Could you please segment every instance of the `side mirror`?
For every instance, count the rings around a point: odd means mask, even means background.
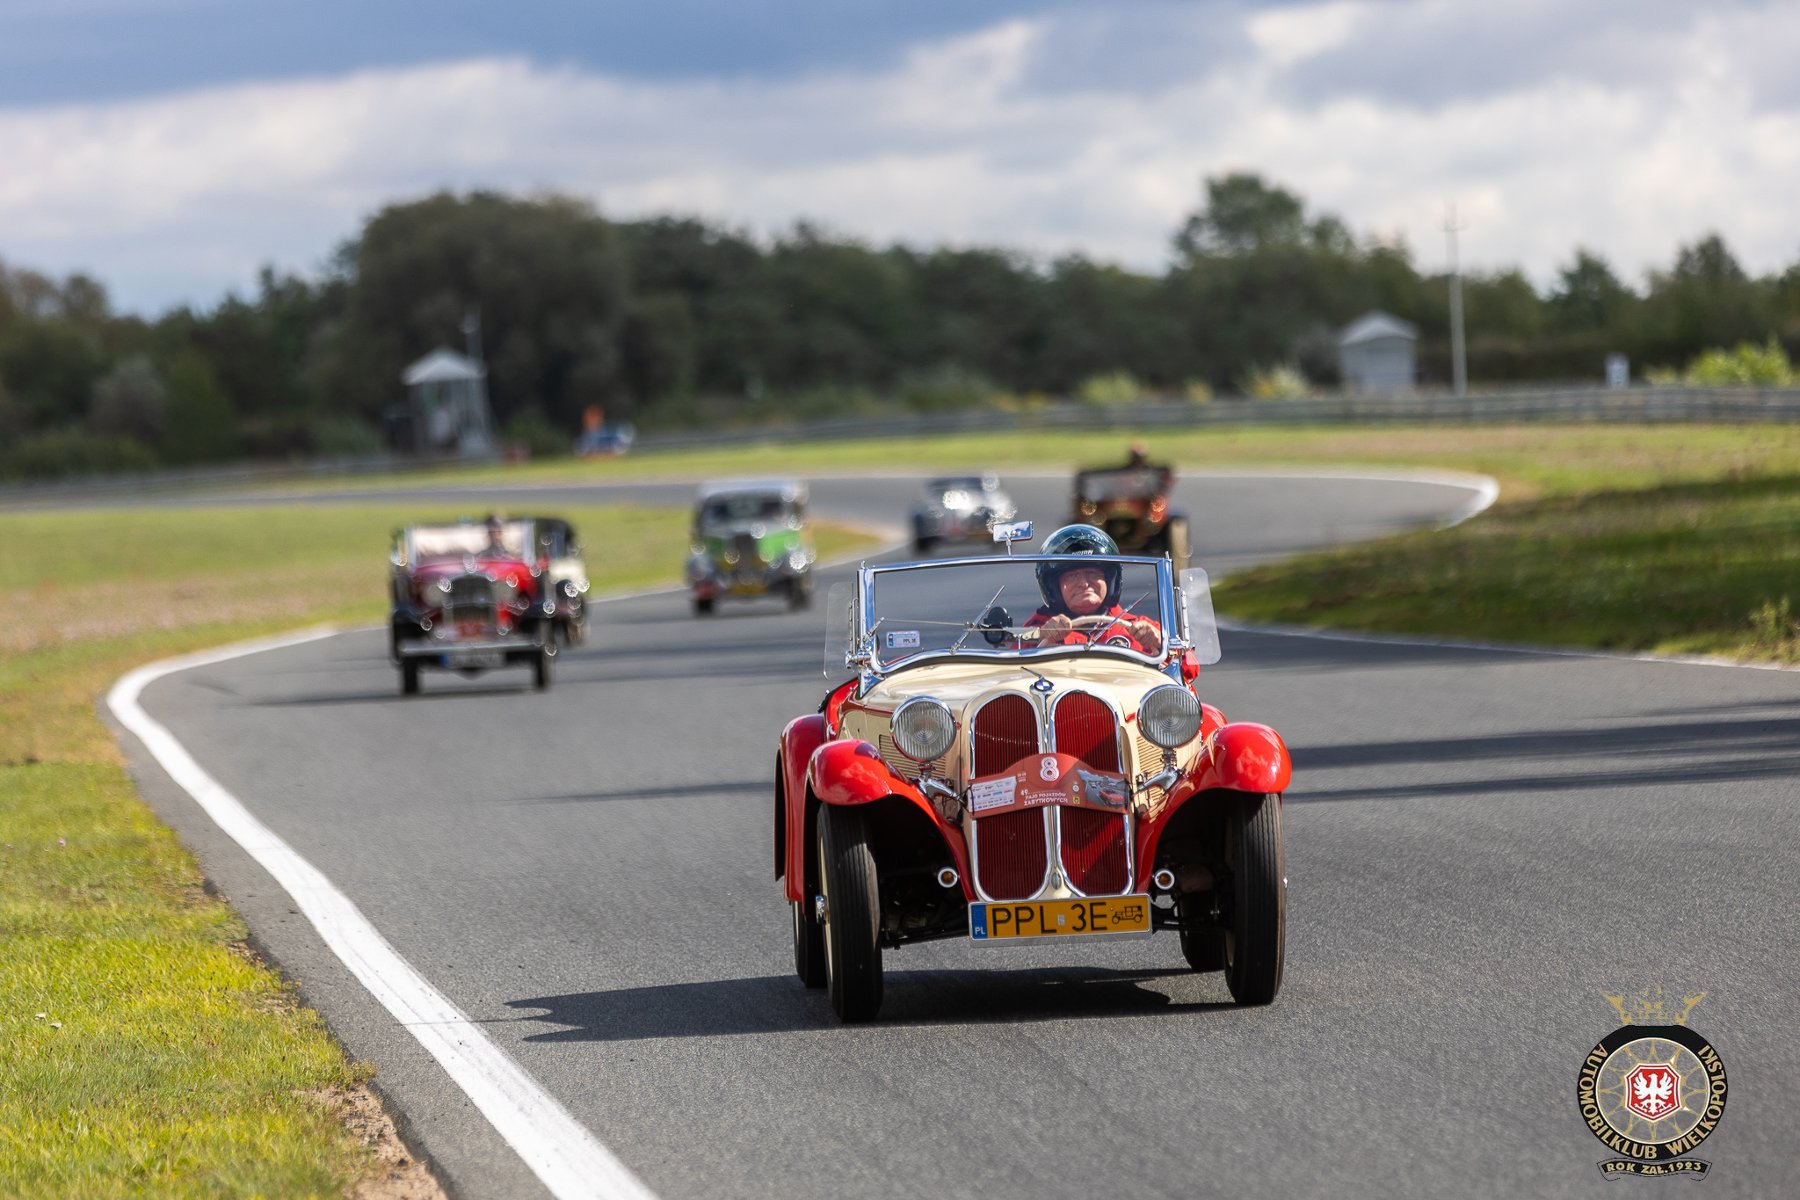
[[[993,606],[988,609],[980,621],[980,627],[984,630],[983,637],[989,645],[999,647],[1012,638],[1009,628],[1012,623],[1008,610],[1000,606]]]

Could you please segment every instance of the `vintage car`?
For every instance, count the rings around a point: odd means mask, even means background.
[[[1174,480],[1173,468],[1137,462],[1121,467],[1080,471],[1074,479],[1072,520],[1101,527],[1124,552],[1170,556],[1177,572],[1186,569],[1192,559],[1187,518],[1170,510],[1170,495]]]
[[[812,600],[815,547],[806,520],[807,488],[802,482],[783,480],[717,482],[702,487],[696,499],[691,546],[686,571],[694,612],[700,616],[712,613],[719,598],[750,598],[772,595],[783,597],[791,609],[805,608]]]
[[[556,649],[554,603],[548,596],[549,563],[532,520],[493,520],[413,526],[396,532],[391,552],[390,658],[400,669],[403,694],[417,694],[424,668],[449,669],[471,674],[511,664],[529,665],[536,689],[548,688]]]
[[[585,642],[587,623],[586,597],[590,587],[583,557],[583,548],[572,525],[561,517],[529,517],[535,531],[540,557],[547,562],[546,594],[556,631],[566,645],[579,645]]]
[[[883,999],[882,951],[912,942],[953,937],[996,950],[1033,941],[1068,944],[1176,931],[1187,963],[1195,972],[1221,971],[1239,1004],[1266,1004],[1276,996],[1283,968],[1286,893],[1280,809],[1292,768],[1283,739],[1265,725],[1229,721],[1194,690],[1202,663],[1218,660],[1217,635],[1204,571],[1173,572],[1166,557],[1018,555],[865,566],[828,595],[827,673],[847,666],[856,676],[830,690],[817,713],[791,720],[779,737],[775,770],[774,871],[790,903],[796,972],[807,987],[825,987],[842,1021],[871,1020]],[[1039,606],[1071,565],[1101,571],[1120,608],[1072,620],[1055,645]]]
[[[1010,520],[1016,515],[1016,507],[994,475],[941,476],[927,481],[920,502],[913,507],[911,518],[915,548],[919,554],[929,553],[939,542],[962,541],[990,542],[993,522]]]

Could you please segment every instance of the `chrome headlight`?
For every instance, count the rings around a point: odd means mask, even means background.
[[[941,702],[929,697],[914,697],[904,702],[895,710],[892,720],[892,733],[896,747],[911,760],[927,763],[941,756],[949,749],[955,736],[956,722],[950,710]]]
[[[1201,721],[1201,706],[1195,695],[1180,685],[1168,684],[1152,689],[1139,704],[1138,719],[1140,731],[1153,743],[1166,749],[1173,749],[1191,742],[1199,732]]]

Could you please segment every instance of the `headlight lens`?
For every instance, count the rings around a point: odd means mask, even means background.
[[[1184,687],[1171,684],[1155,688],[1142,699],[1138,714],[1139,726],[1145,737],[1155,744],[1166,749],[1173,749],[1191,742],[1198,733],[1201,725],[1201,708],[1198,699]]]
[[[945,705],[931,697],[915,697],[902,703],[895,711],[892,722],[892,732],[896,747],[910,759],[920,762],[931,761],[943,755],[950,747],[954,738],[956,725],[953,715]]]

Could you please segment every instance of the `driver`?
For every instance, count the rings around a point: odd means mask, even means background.
[[[511,553],[506,546],[504,536],[505,528],[504,523],[498,515],[490,514],[484,522],[487,544],[479,554],[483,557],[512,557]]]
[[[1164,645],[1160,625],[1154,620],[1125,613],[1119,598],[1123,571],[1117,563],[1044,562],[1038,565],[1037,576],[1044,603],[1024,625],[1041,630],[1037,644],[1042,647],[1085,644],[1092,641],[1127,647],[1151,655],[1160,654]],[[1118,555],[1117,546],[1108,535],[1093,526],[1078,524],[1057,529],[1044,543],[1044,554],[1079,555]],[[1083,629],[1074,626],[1083,617],[1119,617],[1110,624],[1089,623]]]

